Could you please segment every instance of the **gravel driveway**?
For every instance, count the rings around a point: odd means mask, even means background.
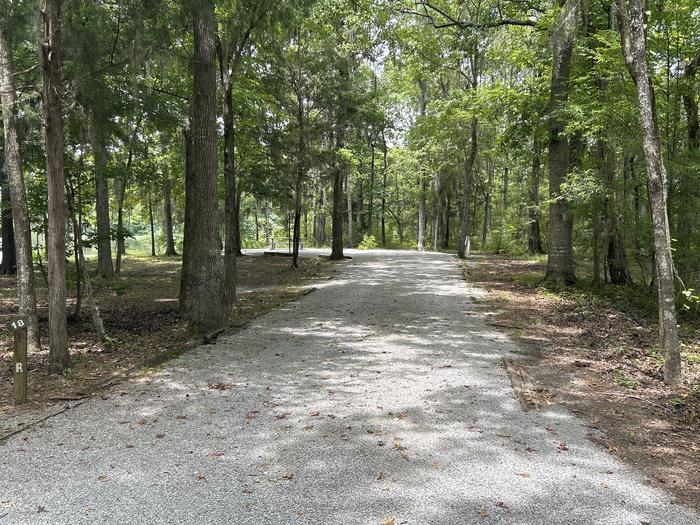
[[[447,255],[380,251],[353,253],[354,259],[338,266],[337,276],[297,302],[256,320],[248,329],[180,357],[154,376],[129,382],[10,439],[0,450],[0,523],[109,524],[473,524],[700,524],[699,516],[672,502],[670,495],[648,487],[641,478],[587,438],[593,431],[571,414],[557,407],[523,412],[500,361],[516,348],[505,336],[487,327],[470,297],[479,292],[466,287],[455,259]]]

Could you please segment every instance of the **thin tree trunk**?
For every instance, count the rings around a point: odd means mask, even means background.
[[[367,235],[371,236],[373,233],[373,215],[374,211],[373,209],[374,195],[375,173],[375,144],[373,140],[370,144],[371,157],[370,168],[369,197],[368,204],[368,214],[367,231]]]
[[[74,234],[74,239],[76,244],[75,249],[77,256],[79,269],[78,274],[82,281],[90,309],[95,332],[101,342],[104,342],[108,340],[97,304],[92,289],[91,281],[88,273],[86,269],[79,222],[76,216],[74,201],[74,190],[66,180],[66,195],[68,214],[72,223]]]
[[[595,201],[592,205],[592,215],[591,219],[592,229],[592,260],[593,264],[592,287],[599,287],[601,283],[600,275],[601,275],[601,252],[600,247],[601,243],[600,236],[601,227],[600,212],[600,207],[596,198]]]
[[[679,386],[682,382],[682,375],[674,290],[674,271],[666,199],[666,172],[661,152],[661,143],[659,135],[655,97],[647,60],[644,12],[645,6],[643,0],[616,0],[620,22],[620,32],[626,63],[637,88],[644,153],[646,161],[654,238],[656,274],[658,297],[660,347],[665,357],[664,370],[664,379],[667,384]]]
[[[49,367],[51,373],[60,373],[71,365],[68,343],[67,328],[65,263],[64,129],[63,131],[61,64],[62,53],[61,44],[61,0],[46,0],[43,16],[45,37],[42,46],[44,85],[43,96],[45,119],[45,130],[48,200],[48,239],[47,244],[48,266]]]
[[[151,256],[156,258],[156,250],[155,227],[153,209],[152,196],[149,188],[147,196],[149,211],[150,234],[151,240]]]
[[[417,249],[422,252],[425,248],[425,237],[426,215],[426,197],[424,177],[424,167],[422,164],[419,168],[419,178],[418,182],[419,186],[419,200],[418,221],[417,244]]]
[[[386,248],[387,243],[386,236],[386,207],[387,203],[386,199],[388,170],[388,150],[386,142],[385,131],[382,129],[383,161],[383,183],[382,188],[381,211],[381,241],[382,247]]]
[[[226,324],[230,310],[229,296],[224,266],[219,247],[218,218],[216,104],[216,24],[213,0],[197,0],[192,2],[194,38],[193,94],[192,103],[192,139],[189,149],[190,167],[186,174],[186,205],[181,288],[181,308],[192,329],[202,332],[220,328]]]
[[[488,178],[485,190],[484,201],[484,216],[482,232],[481,248],[482,252],[486,250],[487,238],[491,226],[492,210],[492,204],[491,200],[494,175],[494,169],[492,160],[488,157],[486,162],[487,166],[487,176]]]
[[[601,173],[608,190],[608,196],[606,202],[606,211],[607,219],[606,223],[607,259],[607,266],[612,284],[623,285],[630,283],[630,279],[623,239],[619,223],[615,185],[615,162],[612,149],[608,145],[607,139],[600,139],[598,143],[598,155]]]
[[[345,177],[345,189],[347,205],[348,229],[348,248],[352,248],[354,246],[353,217],[352,194],[350,183],[350,175],[349,170],[346,170]]]
[[[362,180],[358,178],[357,183],[357,194],[358,192],[356,215],[356,225],[355,236],[358,240],[362,238],[363,225],[362,223],[363,207],[363,187]]]
[[[333,168],[333,204],[332,227],[332,247],[330,259],[335,260],[340,260],[344,259],[343,246],[343,229],[342,202],[344,171],[339,151],[344,147],[344,138],[345,134],[344,129],[344,120],[338,115],[336,124],[335,141],[336,153]]]
[[[306,163],[306,139],[304,99],[299,92],[297,95],[297,111],[298,143],[297,148],[298,160],[297,173],[295,183],[295,203],[293,233],[293,253],[292,268],[299,268],[300,232],[300,225],[302,210],[302,182],[305,177]]]
[[[232,306],[236,299],[236,289],[238,240],[237,223],[238,219],[237,206],[237,189],[235,155],[235,123],[233,93],[233,77],[229,70],[228,57],[223,57],[220,62],[224,84],[224,218],[224,260],[226,279],[226,285]]]
[[[470,213],[470,205],[472,202],[473,172],[478,152],[478,121],[474,117],[471,122],[470,131],[470,147],[468,155],[465,148],[466,157],[464,171],[465,182],[463,204],[463,208],[458,249],[458,257],[462,259],[466,258],[466,252],[467,242],[471,232],[471,225],[469,221]]]
[[[13,223],[13,215],[12,204],[7,175],[5,170],[0,170],[0,190],[1,198],[0,205],[2,209],[0,217],[2,225],[2,261],[0,264],[0,275],[15,275],[17,272],[17,259],[15,245],[15,235]]]
[[[14,238],[14,247],[17,260],[17,283],[18,311],[28,319],[28,352],[33,353],[41,350],[36,307],[35,280],[32,256],[31,230],[28,212],[26,190],[23,176],[16,117],[16,103],[11,54],[6,40],[5,29],[5,21],[0,14],[0,105],[4,129],[5,170],[9,183],[9,193],[11,198]]]
[[[162,165],[162,180],[163,202],[163,224],[165,232],[166,247],[165,252],[165,256],[177,256],[174,237],[173,224],[173,217],[170,172],[168,162],[165,158],[167,151],[168,143],[165,135],[161,135],[161,153],[164,158]]]
[[[122,257],[126,254],[125,245],[125,235],[123,210],[124,208],[124,202],[132,168],[134,155],[134,150],[141,123],[141,116],[136,123],[130,139],[127,161],[124,175],[116,179],[117,217],[116,242],[117,252],[115,266],[115,273],[120,273],[122,268]]]
[[[260,229],[259,220],[259,215],[258,211],[259,204],[256,198],[255,210],[254,208],[255,231],[255,235],[256,243],[259,243],[260,237],[259,233]]]
[[[540,220],[539,201],[541,170],[541,145],[536,135],[533,139],[533,150],[532,167],[530,172],[530,176],[528,196],[528,216],[529,220],[528,229],[528,254],[533,255],[544,253],[540,230]]]
[[[446,205],[444,210],[443,231],[443,249],[447,249],[449,247],[450,233],[451,199],[451,195],[448,191],[446,198]]]
[[[106,142],[101,125],[95,114],[91,111],[89,132],[94,164],[94,175],[96,210],[97,250],[98,252],[97,275],[104,278],[111,278],[114,274],[111,246],[111,227],[109,213],[109,190],[106,171],[107,167],[107,159]]]

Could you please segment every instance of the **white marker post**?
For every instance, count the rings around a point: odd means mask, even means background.
[[[15,405],[27,404],[27,318],[19,317],[7,323],[7,329],[14,333],[14,395]]]

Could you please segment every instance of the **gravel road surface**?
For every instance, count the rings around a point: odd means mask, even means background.
[[[502,358],[517,349],[506,337],[483,324],[481,306],[469,299],[479,292],[466,286],[456,260],[445,254],[352,251],[353,259],[338,266],[336,276],[299,301],[254,321],[247,329],[186,354],[151,376],[128,382],[7,440],[0,448],[0,524],[492,524],[697,524],[700,516],[673,502],[670,495],[649,487],[643,479],[589,439],[593,432],[579,419],[557,406],[523,412],[502,365]]]

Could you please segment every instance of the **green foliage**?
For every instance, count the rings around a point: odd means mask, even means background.
[[[365,234],[361,242],[357,245],[357,249],[362,250],[370,250],[379,248],[379,244],[373,235],[369,235]]]

